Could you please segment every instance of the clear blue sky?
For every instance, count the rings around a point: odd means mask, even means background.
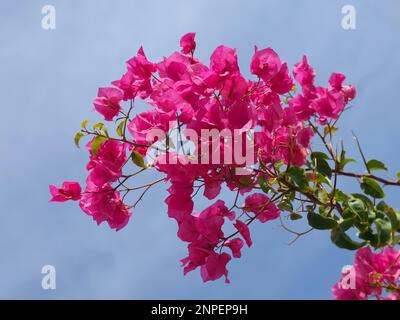
[[[161,188],[153,191],[136,211],[128,226],[117,234],[105,225],[99,227],[74,204],[48,204],[48,184],[70,180],[84,182],[87,153],[73,146],[73,136],[83,119],[100,120],[92,111],[92,100],[98,88],[121,76],[124,68],[124,61],[132,56],[142,44],[150,59],[157,60],[177,49],[180,36],[189,31],[197,32],[198,54],[205,61],[219,43],[238,48],[241,69],[247,74],[253,46],[272,47],[292,66],[305,52],[318,73],[318,82],[325,84],[331,71],[343,72],[358,89],[358,98],[341,123],[339,136],[344,139],[352,154],[356,156],[350,130],[357,132],[368,157],[386,161],[393,172],[399,171],[399,106],[400,64],[399,55],[400,3],[396,1],[351,0],[341,1],[264,1],[210,1],[162,1],[50,0],[12,1],[0,2],[0,37],[2,41],[0,53],[1,136],[4,149],[0,158],[1,195],[0,200],[0,298],[61,298],[186,299],[219,298],[288,299],[331,298],[330,288],[339,276],[341,267],[352,262],[353,254],[336,249],[325,232],[315,232],[288,246],[292,236],[278,227],[278,222],[257,225],[253,230],[254,247],[244,250],[242,259],[230,263],[231,284],[227,285],[222,281],[204,284],[196,271],[183,278],[178,260],[186,255],[185,245],[177,239],[175,222],[166,216],[165,191]],[[357,30],[347,32],[341,28],[341,7],[346,4],[355,5],[357,12]],[[46,4],[53,4],[57,11],[57,30],[47,32],[41,28],[41,7]],[[47,264],[55,265],[57,272],[57,290],[44,291],[41,287],[41,267]],[[396,190],[387,190],[393,205],[400,206]],[[204,208],[208,203],[200,201],[196,204],[197,209]],[[230,194],[222,194],[225,201],[231,199]]]

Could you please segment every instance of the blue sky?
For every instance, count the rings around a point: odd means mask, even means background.
[[[124,63],[142,44],[149,58],[157,60],[177,49],[180,36],[189,31],[197,32],[198,56],[206,62],[215,47],[221,44],[238,48],[240,67],[246,75],[254,46],[273,48],[292,66],[305,52],[318,73],[317,82],[325,84],[331,71],[343,72],[359,91],[354,106],[341,121],[339,137],[344,139],[351,155],[356,156],[350,130],[355,131],[363,144],[367,157],[385,161],[394,172],[398,171],[399,121],[398,91],[400,80],[399,40],[400,6],[399,1],[314,1],[310,0],[190,1],[177,0],[163,1],[17,0],[0,2],[1,73],[0,86],[2,121],[0,130],[4,149],[0,160],[1,193],[0,200],[0,298],[20,298],[59,299],[63,298],[160,299],[330,299],[330,287],[339,277],[342,266],[353,262],[353,253],[339,250],[332,245],[326,232],[315,232],[288,246],[292,236],[278,227],[278,222],[254,225],[253,233],[254,247],[245,250],[241,259],[230,262],[231,285],[220,281],[204,284],[196,271],[184,277],[178,261],[186,254],[185,245],[177,239],[175,222],[166,216],[165,189],[154,189],[135,211],[129,225],[117,234],[105,225],[99,227],[73,203],[49,205],[48,185],[68,180],[85,181],[87,154],[73,146],[73,136],[83,119],[100,120],[92,111],[92,100],[98,88],[119,77],[124,69]],[[47,32],[41,28],[41,7],[46,4],[54,5],[57,11],[57,30]],[[341,7],[347,4],[354,5],[357,11],[357,29],[349,32],[341,28]],[[55,265],[57,272],[57,289],[44,291],[41,287],[41,267],[47,264]],[[388,198],[395,207],[400,205],[396,191],[387,189]],[[199,200],[195,205],[199,210],[208,204]],[[228,202],[233,197],[225,192],[221,197]],[[354,185],[344,182],[342,186],[353,190]]]

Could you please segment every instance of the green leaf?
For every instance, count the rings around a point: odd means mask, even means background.
[[[340,222],[340,228],[344,231],[348,230],[349,229],[354,226],[355,220],[355,218],[347,218],[349,219],[345,219]]]
[[[116,130],[117,134],[122,137],[123,136],[123,132],[126,121],[126,119],[125,119],[121,121],[118,126]]]
[[[81,139],[84,135],[83,133],[80,132],[76,133],[76,134],[74,138],[75,145],[79,148],[80,148],[79,143]]]
[[[392,231],[396,232],[399,228],[400,230],[400,212],[397,210],[389,206],[383,201],[379,202],[376,208],[380,211],[382,211],[385,215],[390,221],[392,226]]]
[[[84,129],[86,129],[86,126],[89,121],[90,120],[84,120],[81,124],[81,128]]]
[[[344,202],[348,200],[349,196],[345,193],[339,189],[337,188],[336,187],[334,198],[339,202]]]
[[[345,219],[353,219],[358,216],[357,215],[357,214],[353,212],[353,211],[349,209],[351,208],[345,208],[341,214],[344,220]]]
[[[326,206],[320,205],[318,208],[318,213],[324,217],[330,217],[327,215],[331,213],[331,211],[332,211],[330,206]],[[314,206],[307,206],[307,210],[313,212],[314,212],[311,208]]]
[[[389,208],[388,204],[384,201],[380,201],[376,206],[377,209],[381,211],[384,211],[388,209]]]
[[[289,212],[293,212],[293,206],[290,200],[286,198],[285,198],[281,200],[278,205],[277,205],[280,210],[283,211]]]
[[[392,208],[391,208],[385,212],[391,222],[393,231],[397,231],[400,230],[400,212]]]
[[[385,164],[382,162],[378,160],[372,159],[374,160],[370,160],[367,162],[367,166],[368,170],[372,171],[375,170],[382,170],[386,171],[388,170]]]
[[[378,243],[378,237],[377,233],[370,228],[369,229],[363,232],[358,233],[358,236],[360,239],[369,241],[370,243],[373,247],[377,247]]]
[[[133,151],[131,157],[132,161],[138,166],[142,168],[146,168],[147,167],[144,161],[144,159],[140,153],[136,151]]]
[[[283,165],[284,167],[284,162],[282,161],[280,161],[275,163],[272,165],[276,168],[275,169],[279,171],[280,170]]]
[[[301,189],[306,189],[308,186],[308,180],[305,174],[305,172],[303,168],[292,166],[287,171],[288,176],[292,178],[296,185]]]
[[[291,191],[285,195],[285,199],[286,198],[291,201],[294,201],[296,196],[296,192],[295,191]]]
[[[400,172],[397,173],[397,177],[400,181]]]
[[[370,226],[369,222],[363,222],[355,221],[354,225],[355,225],[356,229],[357,228],[359,232],[363,232],[367,231],[370,227]]]
[[[318,159],[318,158],[322,159],[329,160],[329,156],[326,154],[322,152],[312,152],[311,155],[311,159]]]
[[[272,190],[271,189],[268,184],[264,177],[260,176],[258,179],[258,183],[260,187],[264,193],[268,193]]]
[[[320,188],[317,192],[317,197],[319,201],[320,199],[320,202],[325,203],[331,200],[330,199],[330,198],[328,193],[326,189],[324,188]]]
[[[356,250],[362,247],[368,243],[365,241],[360,243],[353,240],[347,235],[343,229],[339,227],[340,228],[334,229],[332,230],[331,235],[331,239],[334,244],[340,248],[348,249],[349,250]]]
[[[364,204],[365,205],[370,208],[374,208],[374,205],[370,198],[362,194],[358,193],[353,193],[350,195],[354,198],[361,200]]]
[[[377,217],[375,211],[371,209],[369,209],[368,212],[368,222],[371,224]]]
[[[317,172],[329,178],[333,177],[332,176],[332,170],[330,167],[330,166],[326,160],[321,158],[317,158],[315,159],[316,163],[316,168]]]
[[[324,183],[328,185],[329,187],[333,188],[332,183],[332,181],[327,177],[321,174],[318,174],[317,177],[316,181],[319,183]]]
[[[361,188],[365,194],[370,195],[371,197],[380,199],[385,197],[385,193],[384,192],[380,186],[376,181],[372,179],[367,177],[363,177],[362,179]]]
[[[392,241],[393,245],[400,244],[400,234],[399,236],[398,234],[394,236]]]
[[[339,166],[339,170],[343,170],[345,166],[349,163],[354,162],[358,162],[355,159],[351,158],[346,158],[345,154],[346,154],[345,150],[342,150],[340,157]]]
[[[97,136],[92,140],[91,145],[91,149],[94,155],[97,155],[98,150],[100,146],[106,139],[105,137],[101,136]]]
[[[340,169],[344,169],[345,166],[349,163],[356,163],[357,161],[355,159],[351,158],[348,158],[344,159],[344,160],[340,162]]]
[[[337,226],[337,222],[333,219],[328,217],[325,217],[319,214],[317,214],[311,211],[309,211],[307,215],[308,222],[310,226],[316,229],[321,230],[328,230],[336,227]]]
[[[364,222],[368,221],[368,215],[367,208],[363,201],[360,199],[355,198],[351,198],[348,202],[349,209],[357,216],[359,220]]]
[[[386,220],[382,219],[377,219],[373,222],[375,223],[377,229],[378,241],[377,247],[381,247],[391,243],[392,239],[392,226],[390,222]]]
[[[331,178],[332,174],[332,170],[329,165],[327,161],[325,161],[329,159],[329,156],[322,152],[313,152],[311,155],[311,159],[312,159],[316,162],[316,166],[317,172],[321,173],[321,174],[330,178]]]
[[[293,220],[297,220],[302,219],[302,215],[295,213],[291,213],[290,215],[290,219]]]

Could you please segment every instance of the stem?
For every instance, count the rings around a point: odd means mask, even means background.
[[[312,128],[315,133],[319,136],[327,150],[331,156],[336,163],[337,159],[332,148],[330,144],[328,143],[327,142],[325,138],[314,125],[310,120],[309,122],[309,124]]]
[[[363,174],[353,173],[342,171],[341,171],[336,172],[340,175],[351,177],[360,178],[360,179],[364,177],[370,178],[380,182],[385,185],[396,186],[400,186],[400,181],[398,180],[399,181],[388,180],[377,176],[370,173],[368,174]]]
[[[295,235],[295,237],[291,242],[290,240],[289,245],[291,245],[296,241],[302,236],[306,234],[307,234],[313,230],[315,229],[313,228],[311,228],[303,232],[297,232],[287,227],[283,222],[282,218],[280,216],[279,218],[281,223],[281,227],[285,230]]]
[[[97,132],[92,132],[85,129],[83,129],[80,131],[88,135],[93,135],[103,137],[106,139],[111,140],[117,141],[125,143],[130,144],[136,147],[148,147],[148,145],[144,144],[139,144],[132,141],[130,141],[124,138],[115,138],[104,135]]]
[[[363,152],[358,138],[355,134],[356,133],[352,132],[353,136],[356,141],[357,146],[360,153],[365,166],[369,174],[370,173],[371,173],[369,168],[368,167],[366,159]]]

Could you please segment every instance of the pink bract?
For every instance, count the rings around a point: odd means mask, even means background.
[[[77,182],[71,182],[67,181],[63,183],[61,188],[55,187],[57,186],[51,185],[49,187],[52,197],[49,202],[64,202],[68,200],[78,201],[81,197],[81,187],[79,183]]]

